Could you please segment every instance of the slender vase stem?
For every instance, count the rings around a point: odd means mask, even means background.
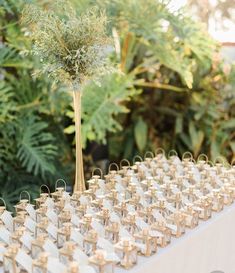
[[[82,146],[81,127],[81,93],[78,89],[77,91],[73,91],[74,106],[75,120],[75,126],[76,154],[76,169],[75,178],[74,191],[82,191],[82,193],[85,189],[85,185],[84,174],[83,165]]]

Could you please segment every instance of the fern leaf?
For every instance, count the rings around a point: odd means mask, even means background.
[[[48,125],[46,122],[41,121],[32,114],[21,121],[20,140],[18,143],[18,151],[17,156],[21,163],[23,167],[25,167],[28,172],[32,172],[36,175],[40,175],[44,177],[46,172],[53,173],[55,172],[53,162],[57,153],[57,148],[53,143],[55,139],[51,134],[46,132]]]

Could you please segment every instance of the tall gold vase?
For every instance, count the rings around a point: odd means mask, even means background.
[[[85,183],[84,174],[83,163],[82,148],[82,144],[81,125],[81,91],[77,90],[73,91],[74,108],[75,120],[75,130],[76,150],[76,169],[75,178],[74,191],[82,191],[82,193],[85,189]]]

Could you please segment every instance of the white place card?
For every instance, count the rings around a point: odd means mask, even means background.
[[[1,217],[0,217],[7,229],[12,232],[13,230],[13,218],[10,212],[6,210],[2,213]]]
[[[77,261],[79,264],[79,266],[84,266],[88,264],[88,257],[81,249],[77,248],[74,251],[73,257],[75,261]]]
[[[48,252],[54,257],[58,258],[59,256],[59,252],[57,246],[49,239],[47,239],[44,244],[43,249],[47,252]]]
[[[60,262],[58,258],[52,257],[48,257],[47,268],[50,273],[62,273],[66,272],[66,266],[62,263]]]
[[[49,234],[55,239],[57,239],[57,232],[58,230],[56,226],[55,226],[51,223],[50,223],[47,228],[48,229],[46,229]]]
[[[54,210],[51,209],[47,211],[46,214],[46,215],[51,222],[54,223],[58,223],[58,217],[56,213],[55,214]]]
[[[146,228],[149,228],[149,226],[141,217],[137,217],[136,220],[136,224],[138,228],[142,230]]]
[[[10,237],[11,233],[5,228],[7,227],[1,226],[0,229],[0,240],[6,243],[7,244],[11,243],[10,242]]]
[[[155,221],[164,222],[165,224],[166,220],[162,215],[163,214],[159,213],[156,209],[154,211],[153,209],[153,213],[152,211],[154,218],[157,220]]]
[[[78,227],[80,223],[80,221],[79,217],[74,214],[73,214],[71,218],[71,223],[76,226]]]
[[[97,232],[99,236],[104,237],[105,235],[105,230],[103,226],[95,219],[94,218],[91,224],[92,228]]]
[[[28,250],[31,250],[31,244],[33,239],[34,239],[30,234],[29,232],[23,232],[25,233],[21,236],[20,240],[27,249],[28,247]]]
[[[29,217],[27,217],[25,221],[24,226],[30,231],[34,233],[35,233],[36,226],[36,222]]]
[[[3,262],[3,254],[5,253],[6,249],[4,246],[0,245],[0,262]],[[0,270],[0,272],[1,272],[1,271]]]
[[[21,249],[19,249],[17,254],[16,256],[16,260],[21,266],[22,267],[28,272],[31,273],[32,271],[32,258]]]
[[[49,209],[53,209],[55,205],[55,204],[53,200],[53,199],[48,197],[45,202],[45,206],[46,204]]]
[[[115,222],[120,223],[121,222],[120,218],[115,212],[111,212],[110,216],[110,220],[111,222]]]
[[[82,234],[80,233],[78,229],[73,229],[72,228],[71,233],[70,239],[76,243],[82,248],[83,246],[83,242],[84,238]]]
[[[177,226],[172,224],[166,224],[166,226],[172,230],[172,231],[177,232]]]
[[[171,213],[175,213],[176,212],[176,208],[174,208],[169,202],[168,204],[167,202],[166,207]]]
[[[36,212],[32,204],[29,204],[26,206],[26,210],[31,218],[34,220],[36,220]]]

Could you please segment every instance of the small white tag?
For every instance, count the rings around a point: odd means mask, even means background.
[[[161,238],[164,237],[162,233],[158,231],[154,230],[150,230],[149,232],[150,236]]]
[[[87,214],[91,214],[92,216],[95,215],[95,212],[92,207],[88,207],[86,211]]]
[[[100,179],[99,178],[98,183],[100,188],[103,192],[105,189],[105,184],[104,180]]]
[[[110,217],[110,221],[112,222],[116,222],[120,223],[120,219],[118,215],[114,212],[111,212]]]
[[[122,225],[120,228],[120,230],[119,234],[121,238],[125,238],[132,239],[132,235],[126,230],[126,227],[125,229]]]
[[[5,247],[0,245],[0,262],[3,262],[3,254],[5,253],[6,249]],[[4,272],[2,271],[0,271],[0,272]]]
[[[148,205],[148,204],[144,198],[142,198],[140,199],[140,203],[145,209]]]
[[[12,232],[13,230],[13,217],[12,217],[10,212],[5,210],[2,214],[1,217],[0,217],[3,222],[8,230]]]
[[[74,255],[73,256],[74,260],[78,262],[79,264],[79,273],[80,271],[80,266],[87,265],[88,263],[88,257],[83,251],[78,248],[77,247],[74,251]],[[85,273],[87,273],[86,271]]]
[[[143,197],[144,196],[144,192],[142,188],[141,187],[137,187],[137,191],[136,189],[137,194],[138,194]]]
[[[74,213],[74,215],[72,215],[71,219],[71,223],[74,225],[78,227],[80,223],[80,221],[78,217],[78,215],[77,217]]]
[[[190,201],[184,196],[182,196],[182,202],[186,205],[190,204]]]
[[[190,185],[188,181],[184,179],[183,182],[183,184],[187,189]]]
[[[166,220],[162,215],[163,214],[160,214],[157,210],[153,210],[153,215],[156,220],[156,221],[163,222],[164,222],[165,224]]]
[[[133,205],[127,204],[127,209],[129,213],[131,212],[135,212],[135,209]]]
[[[43,247],[45,251],[50,253],[52,256],[57,258],[58,256],[59,258],[59,252],[57,247],[51,240],[47,239],[45,242]]]
[[[166,224],[166,226],[175,232],[177,232],[177,226],[172,224]]]
[[[29,204],[26,206],[26,210],[31,218],[34,220],[36,220],[36,212],[32,204]]]
[[[55,205],[53,199],[48,197],[46,201],[45,200],[45,204],[49,209],[53,209]]]
[[[172,213],[176,212],[176,209],[169,203],[167,203],[166,208]]]
[[[114,248],[112,244],[113,243],[111,243],[107,240],[103,238],[99,237],[97,244],[98,247],[108,252],[114,252]]]
[[[31,273],[32,271],[32,258],[23,251],[24,250],[19,249],[17,254],[16,256],[16,260],[26,271],[27,269],[27,272]]]
[[[53,273],[62,273],[66,272],[66,266],[59,261],[59,259],[52,257],[48,257],[47,268],[48,272]]]
[[[223,187],[224,185],[220,178],[219,177],[215,177],[216,182],[218,186]]]
[[[99,236],[104,237],[105,233],[105,230],[103,226],[95,219],[94,219],[91,224],[92,228],[97,232]]]
[[[0,239],[7,244],[11,243],[10,242],[10,235],[11,233],[3,226],[1,227],[0,228]]]
[[[112,206],[110,202],[108,200],[104,199],[103,202],[103,207],[108,209],[111,210],[112,210]]]
[[[82,234],[77,230],[76,229],[72,229],[70,239],[72,240],[76,243],[81,247],[83,247],[83,242],[84,238]]]
[[[115,188],[119,193],[125,191],[124,187],[119,183],[116,183]]]
[[[57,238],[57,230],[56,226],[55,226],[51,223],[50,223],[47,228],[48,229],[46,229],[49,234],[55,239]]]
[[[79,200],[81,205],[88,205],[89,203],[89,201],[87,197],[83,195],[79,198]]]
[[[27,232],[26,232],[21,236],[20,240],[23,244],[25,246],[30,250],[31,250],[31,243],[33,239],[33,237]]]
[[[149,225],[145,222],[144,221],[142,218],[138,217],[136,219],[136,225],[142,230],[146,228],[149,228]]]
[[[34,233],[35,233],[36,226],[36,222],[29,217],[27,217],[25,221],[24,226],[30,231]]]
[[[206,189],[209,189],[207,190],[212,191],[213,187],[212,189],[212,186],[208,183],[205,184]]]
[[[56,213],[51,209],[47,211],[46,215],[48,218],[52,223],[56,223],[57,225],[58,221],[58,217]]]
[[[175,186],[173,186],[172,189],[173,194],[179,193],[180,192],[178,188]]]

